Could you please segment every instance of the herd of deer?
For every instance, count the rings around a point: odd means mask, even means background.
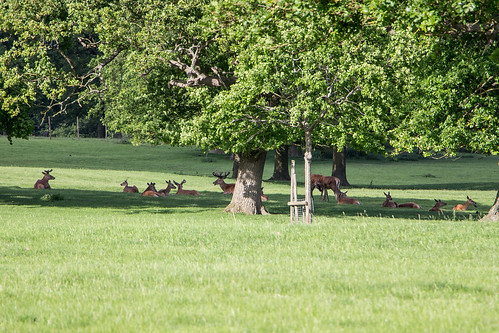
[[[359,200],[346,196],[347,191],[343,192],[340,189],[340,179],[333,176],[325,176],[318,174],[311,174],[311,192],[316,188],[321,192],[321,200],[329,200],[328,189],[332,189],[338,204],[344,204],[361,205]],[[167,185],[165,189],[156,190],[154,182],[147,183],[147,188],[142,192],[142,196],[161,197],[168,196],[172,189],[177,189],[176,195],[185,195],[200,196],[196,190],[184,190],[183,186],[186,182],[185,178],[180,184],[175,181],[165,181]],[[213,176],[218,177],[212,184],[219,185],[224,194],[233,194],[235,188],[235,184],[228,184],[224,182],[230,172],[222,173],[224,172],[217,173],[213,172]],[[421,206],[413,202],[408,202],[400,204],[394,202],[389,192],[384,194],[386,200],[382,203],[382,207],[393,208],[410,208],[421,209]],[[53,169],[42,171],[43,178],[37,180],[33,187],[36,189],[50,189],[49,180],[55,180],[54,176],[50,175]],[[468,195],[467,200],[464,204],[458,204],[453,207],[453,210],[467,210],[469,205],[478,206]],[[135,185],[129,186],[127,180],[120,184],[124,187],[123,192],[128,193],[138,193],[139,191]],[[440,208],[448,204],[440,200],[435,199],[435,205],[428,211],[436,211],[441,212]],[[263,194],[263,188],[262,186],[261,201],[267,201],[268,197]]]
[[[340,189],[340,179],[333,176],[325,176],[318,174],[311,174],[311,192],[316,188],[321,192],[321,199],[330,201],[327,190],[331,189],[335,195],[338,204],[347,204],[360,205],[361,203],[357,199],[351,198],[346,195],[347,191],[343,192]],[[382,207],[393,208],[408,208],[421,209],[421,206],[414,202],[407,202],[399,204],[393,201],[390,192],[386,193],[384,191],[385,200],[382,204]],[[470,204],[471,205],[477,206],[476,202],[472,200],[468,195],[467,200],[464,204],[458,204],[453,207],[453,210],[467,210]],[[436,211],[441,212],[440,208],[448,204],[440,200],[434,199],[436,203],[429,211]]]

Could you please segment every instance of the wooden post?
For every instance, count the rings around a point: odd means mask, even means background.
[[[48,120],[49,134],[49,138],[51,141],[52,136],[51,131],[51,118],[52,117],[48,116]]]
[[[295,160],[291,160],[291,185],[290,198],[290,202],[296,202],[297,200],[296,178],[295,165]],[[297,207],[292,205],[290,205],[290,223],[292,223],[296,220],[297,222],[298,216]]]
[[[79,118],[77,115],[76,119],[77,135],[78,140],[80,138],[79,133]]]

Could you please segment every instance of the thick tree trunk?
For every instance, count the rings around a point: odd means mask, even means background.
[[[306,223],[312,223],[311,208],[312,203],[311,182],[311,170],[312,148],[312,135],[311,130],[305,127],[305,151],[304,155],[305,173],[305,201],[307,204],[305,207],[305,219]]]
[[[494,205],[492,206],[487,215],[482,218],[482,221],[499,221],[499,190],[498,190],[495,201]]]
[[[340,151],[339,152],[337,147],[333,146],[333,163],[332,176],[339,178],[341,183],[339,184],[342,186],[350,186],[346,176],[346,156],[345,152],[346,148],[345,147]]]
[[[284,145],[275,150],[274,157],[274,171],[272,176],[269,180],[291,180],[289,173],[288,166],[289,155],[288,153],[289,149],[289,145]]]
[[[262,204],[261,197],[262,179],[266,156],[266,151],[259,150],[246,153],[238,154],[240,158],[239,170],[236,183],[231,202],[225,209],[226,212],[243,213],[251,215],[260,214],[268,214]]]

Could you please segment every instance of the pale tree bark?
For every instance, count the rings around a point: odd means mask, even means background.
[[[261,201],[262,183],[263,172],[266,158],[266,151],[260,150],[239,154],[240,158],[240,164],[236,183],[231,201],[225,209],[226,212],[243,213],[251,215],[260,214],[268,214],[265,209]]]
[[[289,145],[284,145],[274,150],[274,171],[272,176],[269,180],[291,180],[289,173],[288,167],[289,153],[288,154],[289,149]]]
[[[339,152],[337,147],[333,146],[333,166],[332,173],[331,175],[336,177],[340,179],[341,185],[342,186],[350,186],[350,185],[347,179],[346,172],[346,157],[345,150],[346,152],[346,147],[345,147],[340,151]]]
[[[492,206],[487,215],[482,218],[482,221],[499,221],[499,190],[498,190],[495,201],[494,205]]]

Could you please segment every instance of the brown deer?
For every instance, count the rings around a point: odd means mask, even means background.
[[[475,207],[477,206],[476,202],[472,200],[468,195],[467,197],[467,201],[463,204],[458,204],[453,207],[453,210],[467,210],[468,206],[471,204],[475,206]]]
[[[353,198],[347,197],[346,193],[349,191],[342,192],[339,190],[338,190],[334,192],[338,204],[344,204],[361,205],[361,202]]]
[[[385,197],[386,195],[386,200],[384,201],[382,205],[383,207],[394,208],[408,208],[421,209],[421,206],[416,203],[412,202],[408,202],[400,204],[395,203],[397,202],[392,201],[392,198],[389,191],[388,194],[384,192]]]
[[[321,199],[324,201],[329,201],[328,191],[326,190],[330,189],[334,192],[340,189],[340,179],[334,176],[325,176],[318,174],[311,174],[311,191],[313,195],[313,189],[318,188],[321,192]]]
[[[137,193],[139,192],[137,187],[135,185],[131,186],[128,185],[127,180],[124,181],[124,182],[119,185],[124,186],[123,191],[123,192],[128,193]]]
[[[429,211],[436,211],[441,212],[440,207],[442,207],[446,205],[447,203],[444,202],[439,199],[440,200],[434,199],[436,203]]]
[[[334,176],[324,176],[322,181],[324,194],[323,195],[323,200],[326,201],[326,197],[328,202],[329,200],[328,189],[330,189],[334,192],[340,190],[340,179]]]
[[[313,197],[313,190],[316,188],[318,188],[321,193],[321,199],[323,195],[323,180],[324,176],[320,174],[311,174],[311,194]]]
[[[388,194],[384,192],[384,194],[386,198],[384,202],[382,203],[382,207],[393,208],[397,208],[398,206],[398,204],[396,202],[392,201],[392,198],[389,191]]]
[[[52,169],[48,170],[46,170],[41,173],[44,175],[42,179],[38,179],[34,185],[34,189],[51,189],[50,185],[49,184],[49,180],[53,180],[56,178],[49,174],[54,170]]]
[[[261,195],[261,200],[264,201],[268,201],[268,196],[266,196],[263,192],[263,187],[261,187],[261,192],[262,190]]]
[[[218,179],[213,182],[214,185],[220,185],[220,187],[223,191],[223,194],[233,194],[235,186],[235,184],[229,184],[225,183],[224,179],[231,173],[229,172],[224,173],[226,174],[222,174],[222,172],[218,173],[213,172],[213,175],[218,178]]]
[[[155,183],[151,182],[152,183],[148,183],[147,182],[148,186],[144,191],[142,194],[142,196],[148,196],[155,197],[159,197],[160,195],[157,191],[155,187]]]
[[[193,190],[184,190],[182,187],[185,182],[186,184],[186,180],[185,179],[180,183],[176,183],[178,182],[174,181],[175,185],[177,185],[177,190],[176,194],[179,195],[188,195],[199,196],[199,194],[197,191]]]
[[[176,189],[176,187],[170,180],[166,181],[165,179],[166,184],[167,182],[167,187],[164,189],[159,190],[158,192],[160,195],[161,196],[169,196],[169,194],[172,189]]]
[[[405,203],[399,204],[398,207],[401,208],[408,208],[421,209],[422,207],[416,203],[412,202],[407,202]]]

